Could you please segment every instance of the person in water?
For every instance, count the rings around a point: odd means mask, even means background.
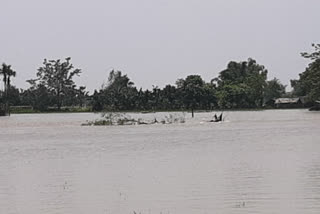
[[[218,118],[217,114],[214,115],[214,120],[211,120],[211,122],[219,122],[223,120],[223,114],[222,112]]]

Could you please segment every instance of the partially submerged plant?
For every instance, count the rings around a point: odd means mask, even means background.
[[[85,126],[89,126],[91,125],[98,126],[102,126],[121,125],[133,125],[138,122],[137,121],[133,119],[129,118],[131,117],[123,113],[119,113],[110,112],[106,113],[103,113],[102,115],[102,119],[100,119],[93,121],[87,121],[87,123],[81,125]]]
[[[141,118],[136,119],[132,118],[124,113],[107,112],[102,114],[102,119],[100,119],[93,121],[87,121],[87,123],[81,125],[86,126],[104,126],[121,125],[119,126],[128,125],[144,125],[159,124],[159,123],[163,124],[184,123],[185,123],[185,114],[182,115],[182,116],[170,114],[163,119],[159,122],[156,117],[151,121],[145,120]]]
[[[170,114],[168,115],[170,116],[165,116],[164,124],[165,123],[169,124],[176,123],[185,123],[185,114],[184,114],[181,116],[174,114],[176,115]],[[163,121],[162,122],[163,124]]]

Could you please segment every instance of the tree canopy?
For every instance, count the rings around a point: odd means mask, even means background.
[[[221,71],[217,77],[207,82],[199,75],[189,75],[184,78],[178,79],[174,85],[168,84],[162,88],[154,85],[151,89],[144,90],[141,88],[137,89],[133,81],[125,74],[118,70],[113,70],[108,73],[105,83],[100,89],[96,89],[91,97],[84,86],[77,86],[73,79],[77,76],[80,76],[81,70],[73,67],[70,57],[63,60],[50,60],[44,59],[42,66],[37,70],[35,79],[28,80],[30,87],[25,90],[19,90],[11,86],[13,95],[18,98],[9,101],[15,105],[21,105],[32,106],[34,110],[44,111],[51,109],[55,109],[59,110],[63,107],[82,106],[91,106],[93,111],[109,110],[114,111],[128,111],[135,110],[144,111],[167,110],[195,110],[199,109],[204,110],[238,108],[260,108],[267,102],[282,96],[285,92],[285,88],[278,79],[267,81],[267,76],[268,72],[266,68],[251,58],[245,61],[236,62],[232,61],[227,64],[226,68]],[[1,72],[5,74],[6,85],[15,74],[11,72]],[[313,54],[304,56],[314,59],[317,55]],[[8,66],[4,64],[2,70],[8,70]]]
[[[293,94],[297,96],[305,96],[307,100],[311,102],[313,101],[320,100],[320,44],[312,44],[314,51],[310,53],[305,52],[301,54],[303,58],[310,59],[311,61],[308,66],[304,72],[299,74],[299,79],[297,80],[291,80],[291,85],[293,88]]]
[[[282,84],[281,83],[279,79],[275,78],[267,82],[266,85],[264,92],[264,102],[267,103],[275,99],[282,97],[286,92],[286,86]]]
[[[50,105],[55,104],[60,111],[62,105],[66,104],[72,100],[72,104],[80,94],[82,97],[85,93],[85,87],[75,88],[77,87],[73,79],[75,76],[79,76],[82,70],[78,69],[75,69],[72,63],[70,62],[71,58],[69,57],[64,60],[66,61],[56,60],[50,60],[44,59],[43,66],[39,68],[37,74],[36,73],[37,78],[26,81],[31,84],[31,88],[29,89],[28,94],[33,94],[32,96],[35,98],[32,103],[38,103],[37,99],[40,96],[46,99],[41,99],[44,103],[41,104],[41,109],[46,108]]]
[[[233,61],[228,64],[226,69],[220,72],[219,77],[213,80],[213,82],[216,82],[218,86],[218,94],[219,106],[222,108],[249,108],[262,107],[263,103],[264,94],[264,90],[266,86],[267,74],[268,72],[263,65],[259,65],[254,59],[249,58],[248,61],[238,62]]]

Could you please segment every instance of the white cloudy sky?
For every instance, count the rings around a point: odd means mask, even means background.
[[[283,83],[288,84],[290,79],[297,78],[309,62],[299,56],[301,51],[311,51],[311,43],[320,43],[319,13],[320,5],[320,0],[133,0],[0,0],[0,63],[5,62],[12,65],[18,75],[14,82],[18,87],[27,88],[26,80],[35,77],[36,70],[41,65],[44,58],[50,59],[63,58],[70,56],[74,65],[83,70],[81,77],[77,79],[77,83],[86,85],[89,90],[100,87],[111,68],[121,70],[129,76],[135,83],[137,87],[150,88],[154,85],[162,87],[168,83],[173,84],[176,79],[184,77],[190,74],[200,74],[207,81],[217,76],[220,71],[224,69],[230,60],[245,60],[250,57],[255,58],[260,64],[264,64],[269,69],[269,78],[278,77]]]

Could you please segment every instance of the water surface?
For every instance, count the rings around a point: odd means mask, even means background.
[[[220,213],[224,214],[259,213],[263,214],[278,213],[320,213],[320,113],[303,110],[280,110],[276,111],[225,112],[226,121],[222,123],[207,123],[212,117],[213,113],[197,113],[193,120],[187,113],[185,124],[100,127],[91,127],[81,126],[85,121],[100,117],[94,114],[42,114],[14,115],[0,118],[0,213],[20,214],[34,214],[38,213],[55,214],[71,214],[144,213],[167,214]],[[130,116],[150,119],[163,117],[169,113],[133,114]]]

